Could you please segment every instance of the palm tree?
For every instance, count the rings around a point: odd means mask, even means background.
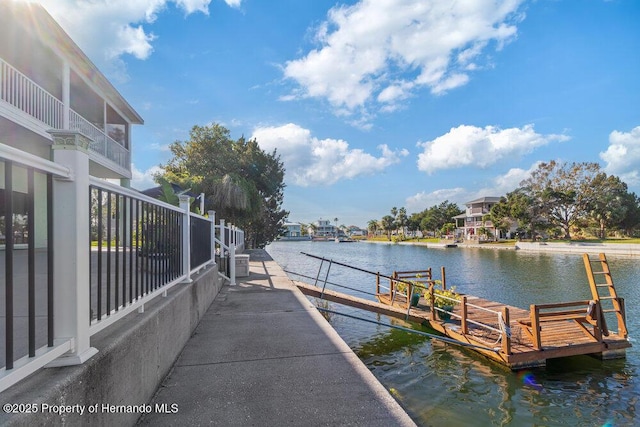
[[[232,176],[228,174],[223,176],[222,180],[218,182],[212,196],[217,206],[226,207],[234,209],[246,209],[250,203],[250,199],[241,179],[232,177]]]
[[[312,232],[312,233],[310,234],[315,235],[317,231],[317,224],[313,223],[310,223],[308,227],[309,228],[311,228]]]
[[[242,177],[225,174],[220,181],[215,183],[212,190],[211,201],[213,205],[220,209],[220,217],[226,216],[227,221],[230,223],[236,222],[237,218],[242,215],[256,210],[260,208],[260,200],[255,191],[255,188],[252,189],[250,184]]]
[[[335,237],[339,236],[338,235],[338,221],[340,220],[336,217],[335,219],[334,217],[334,221],[336,225],[335,226]]]
[[[405,207],[401,207],[398,212],[397,219],[397,225],[401,228],[401,233],[404,237],[405,231],[405,226],[407,222],[407,215]]]
[[[368,229],[374,237],[376,234],[376,232],[378,228],[378,221],[373,219],[368,222]]]
[[[398,214],[398,210],[396,206],[392,207],[391,211],[392,219],[393,217],[394,226],[397,226],[396,219],[396,218]]]
[[[385,231],[386,231],[389,242],[391,239],[391,232],[395,226],[395,222],[394,218],[390,215],[385,215],[382,219],[382,226]]]

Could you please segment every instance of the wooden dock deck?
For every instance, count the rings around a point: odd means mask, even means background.
[[[295,283],[301,291],[307,295],[423,324],[460,343],[468,345],[481,354],[514,370],[545,365],[548,359],[579,355],[593,355],[604,359],[625,358],[625,349],[631,347],[627,334],[624,316],[624,300],[616,296],[606,260],[602,253],[597,261],[590,260],[586,254],[584,260],[594,298],[590,300],[533,305],[527,310],[469,295],[461,295],[461,301],[451,310],[449,319],[443,320],[439,317],[442,310],[430,307],[431,298],[422,296],[416,306],[411,306],[406,295],[395,293],[392,302],[390,293],[376,293],[378,302],[298,282]],[[618,319],[618,332],[609,331],[604,315],[607,311]],[[601,264],[601,271],[593,272],[590,265],[594,262]],[[596,283],[595,277],[599,275],[605,277],[606,283]],[[599,288],[603,288],[609,293],[603,296],[599,294]],[[611,308],[603,307],[607,302],[611,304]]]

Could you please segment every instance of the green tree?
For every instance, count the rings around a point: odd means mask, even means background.
[[[208,126],[194,126],[191,131],[189,141],[176,141],[169,146],[173,157],[162,167],[165,171],[162,175],[166,180],[180,184],[184,188],[190,188],[193,192],[206,194],[205,210],[216,210],[216,217],[234,224],[245,231],[245,239],[248,247],[262,247],[277,237],[288,214],[282,209],[284,186],[284,168],[279,156],[275,151],[268,153],[259,148],[257,140],[231,139],[229,131],[220,125],[215,124]]]
[[[442,235],[447,235],[453,232],[456,228],[456,227],[455,223],[449,222],[443,225],[440,231]]]
[[[389,215],[385,215],[381,220],[381,224],[383,229],[387,234],[388,240],[391,240],[391,233],[394,229],[395,225],[395,221],[393,216]]]
[[[415,232],[420,229],[420,215],[418,214],[411,214],[407,220],[406,226],[408,231],[410,232],[412,236],[415,236]]]
[[[427,235],[429,231],[435,232],[439,227],[440,223],[437,213],[432,209],[427,209],[424,213],[420,222],[420,228],[423,234]]]
[[[535,203],[533,199],[527,195],[523,188],[519,188],[509,193],[493,206],[490,212],[489,217],[496,228],[505,232],[510,229],[513,222],[517,223],[517,228],[524,231],[532,236],[538,231],[546,228],[546,220],[542,217],[540,205]]]
[[[600,173],[593,179],[593,186],[597,189],[598,195],[594,197],[589,206],[589,215],[597,224],[599,237],[602,239],[606,238],[606,231],[621,223],[626,214],[627,206],[625,203],[625,197],[628,193],[626,184],[617,177],[612,175],[608,176],[604,173]]]
[[[175,206],[179,206],[179,198],[171,185],[167,180],[162,177],[158,177],[156,180],[159,185],[160,183],[161,189],[161,193],[158,199],[165,202]]]
[[[623,203],[625,207],[625,216],[621,221],[619,225],[624,231],[628,236],[633,236],[635,231],[640,227],[640,198],[634,193],[627,193],[624,197]]]
[[[405,227],[407,224],[408,219],[406,209],[402,206],[398,211],[397,217],[396,218],[396,222],[403,235],[405,234]]]
[[[396,230],[397,226],[397,222],[396,219],[398,214],[398,210],[397,207],[392,207],[391,211],[391,215],[393,219],[394,226],[394,230]]]
[[[378,221],[373,219],[368,221],[368,231],[374,236],[375,236],[378,229]]]
[[[593,181],[600,171],[598,163],[559,163],[553,160],[547,163],[541,163],[531,176],[520,184],[523,188],[524,193],[530,198],[550,225],[556,225],[562,229],[566,240],[571,238],[570,230],[572,226],[582,219],[586,217],[598,191],[593,185]]]
[[[444,226],[448,223],[451,223],[453,218],[463,212],[457,205],[446,200],[437,205],[435,205],[423,211],[423,212],[417,216],[420,217],[420,229],[426,234],[430,231],[436,234],[441,234]]]

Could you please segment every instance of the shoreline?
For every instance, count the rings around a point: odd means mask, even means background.
[[[429,248],[447,249],[466,248],[476,248],[498,250],[508,250],[530,252],[561,253],[570,253],[581,254],[585,253],[594,254],[605,253],[609,256],[640,257],[640,244],[610,243],[599,243],[577,242],[573,243],[555,242],[517,242],[512,246],[507,246],[499,244],[486,243],[480,244],[459,244],[455,247],[448,247],[446,243],[414,242],[407,241],[401,242],[391,242],[362,240],[361,242],[380,244],[391,244],[423,246]]]

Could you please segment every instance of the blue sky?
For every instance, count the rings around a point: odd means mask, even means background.
[[[339,224],[365,226],[370,219],[381,219],[394,206],[414,213],[446,200],[462,204],[480,196],[499,196],[514,189],[540,161],[597,162],[609,173],[620,176],[636,194],[640,191],[640,3],[635,0],[507,0],[441,1],[381,0],[335,2],[323,0],[39,0],[146,121],[133,129],[134,188],[152,187],[151,174],[171,156],[166,146],[176,140],[187,140],[191,126],[218,123],[229,129],[233,138],[254,137],[265,150],[278,149],[286,167],[284,208],[290,211],[289,220],[303,222],[339,218]]]

